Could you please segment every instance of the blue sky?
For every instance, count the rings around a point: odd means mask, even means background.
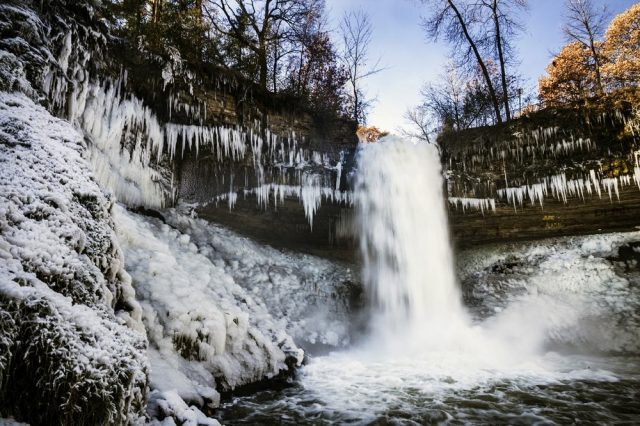
[[[402,118],[405,109],[420,102],[420,90],[425,82],[436,80],[448,58],[449,51],[447,45],[428,42],[420,26],[421,17],[428,14],[428,9],[417,0],[325,0],[332,19],[332,26],[337,27],[344,11],[361,9],[369,13],[373,26],[373,39],[370,52],[372,58],[380,57],[384,71],[371,77],[365,84],[369,95],[378,98],[369,116],[369,123],[392,131],[405,123]],[[530,11],[524,18],[527,29],[518,42],[521,63],[520,70],[526,80],[528,89],[534,90],[539,77],[543,75],[553,53],[558,51],[565,44],[561,28],[563,21],[563,0],[530,0]],[[614,16],[635,4],[634,0],[595,0],[600,4],[606,4]]]

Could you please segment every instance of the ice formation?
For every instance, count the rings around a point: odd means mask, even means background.
[[[57,67],[52,67],[44,76],[43,89],[54,105],[65,112],[66,117],[83,131],[91,141],[90,147],[91,159],[99,182],[114,192],[118,200],[132,206],[163,207],[173,200],[175,190],[172,169],[165,163],[181,159],[187,150],[197,153],[207,148],[217,163],[229,163],[242,160],[250,154],[258,177],[266,165],[299,170],[312,165],[334,170],[328,155],[303,148],[303,143],[293,131],[285,137],[274,134],[268,128],[263,134],[259,121],[245,126],[204,125],[199,102],[192,106],[179,102],[177,97],[169,94],[169,116],[176,110],[184,112],[195,124],[169,122],[163,123],[152,109],[141,99],[128,92],[126,71],[115,80],[88,75],[87,64],[92,54],[78,31],[71,30],[66,35],[57,57]],[[166,88],[176,77],[175,72],[180,69],[179,57],[172,57],[173,62],[164,69],[162,74]],[[310,202],[305,188],[309,186],[299,181],[303,189],[299,196],[305,196],[306,213],[311,223],[316,208]],[[258,186],[270,183],[259,181]],[[233,200],[231,194],[226,199]]]
[[[300,180],[300,185],[290,185],[274,183],[260,185],[259,187],[246,190],[243,191],[244,195],[252,194],[256,196],[259,205],[265,208],[269,207],[273,203],[274,208],[283,203],[286,197],[293,197],[299,199],[303,206],[306,218],[309,222],[311,229],[313,229],[313,219],[323,200],[348,206],[353,205],[353,193],[350,191],[341,191],[322,184],[322,176],[317,174],[309,173],[302,173]],[[219,199],[226,200],[231,198],[225,194]]]
[[[454,197],[448,197],[449,204],[453,205],[456,209],[461,206],[463,212],[464,212],[470,209],[480,210],[483,215],[485,211],[491,211],[495,212],[496,206],[495,199],[491,198],[476,198]]]
[[[303,354],[284,330],[283,324],[276,323],[261,303],[237,285],[231,276],[200,253],[189,237],[156,220],[147,220],[129,215],[120,208],[116,216],[119,239],[125,252],[127,269],[133,278],[138,298],[143,308],[143,319],[147,329],[152,351],[157,350],[164,361],[172,363],[172,367],[196,383],[195,387],[214,386],[214,376],[220,388],[229,389],[270,377],[301,363]],[[152,387],[155,381],[152,366]]]
[[[11,414],[36,423],[72,417],[89,424],[107,423],[137,423],[144,414],[148,368],[145,352],[147,342],[141,320],[142,309],[135,299],[129,276],[123,268],[123,256],[116,242],[111,217],[112,200],[106,197],[91,176],[90,165],[81,157],[86,147],[82,138],[70,124],[56,118],[22,94],[0,92],[0,241],[0,354],[0,374],[3,378],[1,403],[4,415]]]
[[[86,23],[82,24],[69,17],[69,22],[56,21],[56,29],[51,29],[26,5],[0,5],[0,13],[10,26],[16,26],[18,32],[26,26],[36,39],[33,47],[23,40],[7,44],[0,57],[0,72],[11,89],[19,88],[36,99],[39,88],[49,101],[50,109],[66,118],[86,135],[89,141],[89,157],[99,183],[112,191],[118,200],[130,206],[163,207],[173,202],[177,192],[173,164],[183,158],[188,150],[197,155],[206,149],[211,161],[221,164],[251,162],[259,179],[255,188],[236,186],[217,197],[228,201],[229,208],[233,208],[237,194],[243,191],[261,192],[264,185],[278,184],[270,178],[274,173],[263,173],[266,168],[299,171],[313,168],[315,172],[337,178],[321,186],[335,187],[338,192],[342,164],[333,165],[335,155],[310,150],[303,139],[291,130],[276,134],[256,120],[241,126],[214,125],[206,119],[206,104],[191,93],[173,93],[177,80],[184,79],[191,87],[195,77],[183,64],[175,48],[161,74],[164,94],[167,98],[169,121],[164,123],[146,101],[131,92],[126,69],[117,76],[107,72],[102,50],[107,51],[107,37]],[[292,184],[302,187],[299,192],[289,194],[300,197],[310,224],[319,205],[317,190],[303,181],[303,173],[292,173],[297,180]],[[37,64],[30,64],[31,69],[38,68],[38,74],[30,76],[36,89],[31,89],[22,59],[10,52],[20,43],[32,49],[28,59],[37,58]],[[87,4],[87,16],[94,16],[91,6]],[[336,197],[325,194],[325,198],[340,198]]]
[[[118,207],[115,214],[119,240],[126,257],[126,267],[132,277],[150,343],[149,354],[151,365],[150,383],[151,413],[184,417],[186,413],[178,414],[181,405],[171,404],[173,394],[194,406],[214,408],[220,403],[217,389],[227,390],[285,373],[302,362],[303,352],[293,341],[311,345],[343,346],[349,342],[349,308],[342,297],[335,297],[342,286],[352,280],[350,271],[326,261],[307,256],[285,254],[273,249],[259,245],[205,221],[190,218],[176,211],[166,212],[165,222],[136,215]],[[193,406],[192,416],[200,414]]]
[[[188,236],[202,254],[215,264],[223,266],[225,273],[234,279],[235,283],[264,303],[270,313],[300,345],[305,346],[317,344],[338,347],[347,345],[350,341],[351,307],[348,301],[354,297],[350,292],[358,289],[353,274],[348,267],[313,256],[284,252],[254,242],[247,238],[239,236],[229,230],[203,220],[190,218],[176,210],[171,210],[164,218],[169,224]]]
[[[640,187],[640,169],[636,168],[633,175],[623,175],[610,178],[599,177],[595,170],[589,170],[589,178],[567,179],[564,173],[547,177],[535,184],[500,189],[496,192],[500,198],[504,199],[516,209],[518,206],[522,208],[527,199],[533,207],[537,202],[542,208],[544,198],[550,196],[566,204],[570,198],[579,198],[584,201],[587,196],[597,195],[602,199],[602,192],[606,191],[611,202],[615,198],[620,200],[620,189],[625,186],[631,186],[632,180]]]
[[[539,159],[556,158],[580,152],[591,151],[595,146],[590,138],[575,136],[556,127],[541,127],[513,134],[511,138],[506,138],[498,143],[487,146],[483,144],[475,144],[457,149],[455,147],[451,156],[451,161],[461,162],[463,169],[472,171],[486,166],[489,162],[497,160],[508,161],[513,160],[519,163],[524,163],[532,158]],[[617,120],[622,120],[618,110]]]

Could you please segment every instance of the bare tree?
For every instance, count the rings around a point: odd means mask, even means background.
[[[480,5],[489,11],[489,15],[493,28],[493,35],[490,43],[494,50],[499,62],[502,91],[502,100],[504,105],[506,121],[510,121],[512,114],[510,106],[509,87],[509,77],[507,73],[507,64],[513,60],[513,50],[512,40],[516,33],[523,30],[523,26],[517,21],[518,11],[522,11],[528,8],[528,0],[481,0]]]
[[[598,39],[602,38],[606,29],[609,18],[609,13],[605,4],[602,8],[597,8],[592,0],[566,0],[565,4],[566,14],[565,18],[566,22],[563,28],[567,41],[570,42],[577,41],[590,51],[592,55],[593,67],[596,77],[597,90],[600,95],[603,91],[601,73],[601,56],[599,50],[599,46]]]
[[[434,124],[435,120],[431,115],[427,107],[423,105],[419,105],[415,107],[407,109],[404,115],[405,121],[409,124],[410,128],[402,128],[399,132],[404,136],[413,139],[421,140],[430,143],[435,132]]]
[[[275,43],[283,39],[285,31],[304,15],[306,11],[304,0],[207,0],[204,7],[214,28],[224,36],[237,39],[241,44],[249,49],[256,55],[258,67],[258,83],[262,88],[267,89],[269,75],[269,54]]]
[[[445,72],[440,75],[437,81],[426,85],[422,91],[422,104],[408,111],[405,115],[405,120],[411,124],[411,129],[402,133],[408,136],[425,140],[432,140],[435,133],[451,130],[457,131],[476,126],[486,125],[494,120],[493,110],[486,89],[479,71],[469,79],[461,74],[452,61],[445,66]]]
[[[453,45],[462,66],[472,69],[474,63],[479,67],[492,103],[497,124],[503,122],[500,106],[493,81],[489,72],[485,58],[481,51],[481,46],[486,42],[488,35],[485,30],[474,36],[472,26],[482,22],[482,17],[478,12],[477,4],[462,3],[452,0],[421,0],[432,7],[432,15],[428,18],[423,20],[423,25],[428,36],[436,42],[440,36],[444,36],[447,41]]]
[[[381,71],[379,59],[373,65],[369,65],[370,60],[368,52],[372,38],[372,25],[368,16],[364,11],[353,11],[344,15],[340,28],[343,45],[342,61],[347,72],[347,76],[351,101],[350,114],[354,120],[362,123],[366,122],[366,111],[372,102],[366,99],[361,83],[365,79]]]

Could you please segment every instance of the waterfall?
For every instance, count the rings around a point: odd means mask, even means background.
[[[357,227],[363,264],[363,279],[371,301],[378,326],[394,333],[400,329],[458,325],[464,316],[461,301],[461,295],[455,279],[443,190],[444,186],[438,151],[433,145],[413,142],[389,135],[375,143],[361,145],[358,154],[354,202],[357,213]]]

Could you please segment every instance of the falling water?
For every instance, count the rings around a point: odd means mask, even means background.
[[[357,223],[363,264],[363,278],[371,300],[377,320],[381,321],[382,327],[392,331],[408,326],[414,326],[457,323],[462,321],[461,296],[454,276],[452,252],[449,241],[448,226],[443,194],[443,181],[438,151],[432,144],[416,143],[396,137],[386,137],[376,143],[362,145],[359,152],[354,199],[358,217]]]
[[[637,388],[640,381],[640,288],[636,285],[640,270],[634,262],[633,272],[623,273],[609,260],[623,244],[640,241],[640,233],[603,235],[545,241],[496,249],[485,247],[465,261],[463,255],[458,269],[476,271],[464,279],[465,293],[475,300],[465,306],[454,274],[438,151],[432,146],[389,137],[359,148],[354,198],[363,264],[363,277],[373,312],[370,332],[364,341],[350,349],[312,358],[294,387],[277,394],[266,393],[235,402],[226,409],[223,421],[239,419],[247,423],[267,423],[284,418],[292,424],[346,423],[361,424],[439,424],[444,423],[525,424],[638,422]]]

